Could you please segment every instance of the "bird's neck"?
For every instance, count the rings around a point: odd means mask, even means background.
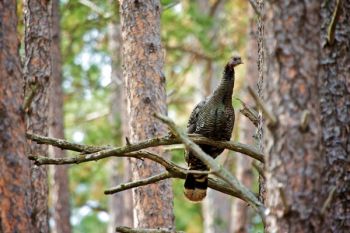
[[[220,83],[214,92],[212,98],[217,102],[221,102],[225,104],[231,104],[232,106],[232,97],[234,85],[235,78],[234,75],[235,75],[233,67],[226,66],[224,71],[223,76]]]

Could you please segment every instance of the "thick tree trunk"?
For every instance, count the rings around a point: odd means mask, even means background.
[[[32,0],[24,2],[25,30],[25,58],[24,71],[26,86],[25,95],[26,93],[25,109],[27,116],[27,131],[42,135],[47,135],[48,131],[48,96],[49,82],[51,74],[51,58],[50,54],[51,50],[50,43],[51,39],[50,34],[51,1],[46,1]],[[47,167],[38,167],[33,165],[31,168],[31,179],[32,183],[31,198],[31,217],[34,228],[34,232],[49,232],[48,219],[48,190]],[[48,155],[48,146],[39,145],[28,140],[29,145],[27,149],[27,154],[44,155]]]
[[[349,102],[349,2],[340,0],[340,16],[336,22],[334,44],[324,45],[327,29],[333,20],[331,16],[335,10],[335,1],[327,1],[323,5],[321,1],[314,0],[305,2],[295,1],[275,1],[273,5],[268,5],[266,22],[271,22],[266,26],[269,62],[267,79],[268,102],[274,112],[278,117],[279,123],[276,128],[272,129],[273,143],[269,151],[267,161],[267,197],[266,204],[270,211],[267,220],[267,228],[269,232],[347,232],[350,226],[349,195]]]
[[[49,95],[50,106],[49,107],[49,137],[64,138],[64,122],[63,101],[62,78],[62,62],[60,46],[60,23],[59,4],[59,0],[53,0],[52,5],[52,29],[51,33],[52,39],[51,49],[52,69],[52,78],[50,83],[51,87]],[[68,174],[68,166],[64,165],[60,166],[52,166],[53,174],[53,181],[51,193],[52,200],[54,224],[52,230],[55,233],[71,233],[70,216],[70,204],[69,202],[70,198]],[[54,147],[50,147],[50,157],[60,158],[65,156],[65,152],[62,150]]]
[[[19,43],[17,35],[16,1],[8,0],[0,2],[0,22],[1,27],[0,40],[0,132],[0,232],[12,233],[19,232],[32,232],[29,211],[29,200],[28,196],[30,189],[30,164],[25,154],[25,125],[23,112],[21,107],[23,103],[23,86],[21,70],[21,65],[18,51],[19,49]]]
[[[350,2],[346,0],[340,1],[333,0],[323,4],[321,14],[322,26],[321,37],[327,39],[328,29],[330,27],[332,16],[336,10],[338,1],[338,17],[334,22],[335,29],[333,44],[332,40],[321,49],[319,76],[318,81],[322,133],[323,161],[325,169],[322,175],[322,184],[321,195],[324,201],[328,199],[328,203],[323,205],[321,211],[323,215],[324,224],[324,232],[344,232],[349,231],[350,227]]]
[[[154,118],[152,114],[157,113],[167,114],[165,84],[166,80],[162,72],[163,64],[163,55],[160,37],[160,20],[161,8],[159,0],[135,1],[121,0],[121,19],[123,46],[123,73],[125,80],[125,90],[127,90],[127,108],[129,119],[129,130],[131,141],[136,142],[144,139],[166,134],[166,127]],[[173,201],[173,197],[170,180],[167,180],[139,188],[133,190],[134,206],[134,225],[137,227],[165,227],[174,228]],[[147,160],[132,160],[132,165],[133,179],[136,180],[158,174],[165,170],[159,165]],[[160,154],[165,154],[162,149],[158,148],[151,151]]]
[[[112,70],[111,75],[112,83],[111,106],[111,117],[110,121],[112,125],[115,139],[117,144],[121,144],[122,140],[127,136],[127,124],[125,114],[126,116],[126,102],[123,86],[121,64],[121,43],[122,41],[119,23],[115,20],[111,20],[111,22],[108,26],[108,34],[109,40],[108,45],[111,56],[111,62]],[[109,205],[108,203],[110,219],[107,232],[114,233],[116,226],[133,226],[132,190],[127,190],[120,193],[116,194],[109,197]],[[129,161],[125,158],[121,159],[117,158],[110,162],[111,173],[109,182],[111,186],[116,186],[122,183],[130,181],[131,171],[128,165]],[[110,3],[113,7],[117,8],[115,11],[116,13],[119,6],[115,0],[111,0]]]

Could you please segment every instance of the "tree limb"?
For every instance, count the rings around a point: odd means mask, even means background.
[[[81,156],[73,160],[67,160],[63,163],[57,163],[60,164],[71,164],[97,160],[113,156],[120,154],[132,152],[151,147],[166,145],[180,144],[182,140],[172,137],[166,136],[159,138],[154,138],[139,142],[134,144],[130,144],[122,147],[118,147],[114,148],[110,146],[101,146],[97,147],[95,146],[83,145],[69,142],[61,139],[51,138],[34,134],[27,133],[27,138],[40,144],[46,144],[61,148],[62,149],[70,150],[83,153],[81,154],[88,154],[90,155]],[[260,152],[254,147],[249,145],[231,141],[226,142],[218,141],[214,141],[210,139],[197,135],[190,135],[190,138],[196,143],[198,143],[215,146],[219,148],[224,148],[238,152],[247,155],[264,163],[264,155]],[[46,164],[38,161],[38,165]],[[50,164],[56,164],[54,163],[47,163]]]
[[[256,0],[249,0],[250,4],[255,12],[258,16],[261,16],[261,12],[257,4]]]
[[[154,229],[138,228],[133,228],[122,226],[120,226],[116,228],[116,232],[123,233],[186,233],[182,231],[176,231],[171,229],[163,228]]]
[[[255,91],[249,86],[248,87],[248,91],[250,95],[251,95],[254,100],[256,104],[262,111],[262,112],[267,119],[268,119],[268,123],[270,127],[273,127],[277,125],[277,119],[268,109],[263,102],[259,97]]]
[[[112,194],[126,190],[137,187],[143,186],[149,184],[158,182],[165,179],[171,178],[173,176],[168,172],[164,172],[159,174],[158,174],[141,180],[129,182],[130,183],[124,183],[117,186],[104,191],[104,194]]]
[[[250,204],[260,215],[264,220],[265,214],[264,216],[265,208],[263,205],[251,191],[245,187],[241,185],[237,179],[223,167],[218,165],[213,158],[203,152],[201,148],[187,137],[184,133],[179,130],[178,129],[173,121],[169,118],[159,114],[153,115],[164,123],[167,124],[172,133],[182,141],[187,148],[193,152],[195,156],[208,166],[212,171],[212,173],[219,177],[228,183],[231,187],[233,189],[241,196],[243,200]]]

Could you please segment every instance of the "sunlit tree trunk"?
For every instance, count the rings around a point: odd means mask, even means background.
[[[32,0],[30,1],[24,1],[25,35],[25,59],[24,63],[25,91],[26,99],[25,104],[27,131],[43,135],[47,135],[48,131],[48,97],[49,81],[51,77],[51,58],[50,54],[51,50],[50,43],[51,40],[50,31],[51,1],[46,1]],[[49,232],[48,219],[48,191],[47,166],[40,167],[31,165],[31,179],[32,183],[31,194],[31,217],[34,228],[34,232]],[[37,144],[28,140],[29,144],[27,150],[28,155],[42,155],[44,156],[48,154],[48,147]]]
[[[276,1],[272,4],[267,4],[266,27],[268,52],[267,97],[267,102],[280,121],[277,127],[271,130],[273,142],[269,148],[267,162],[267,197],[266,204],[269,209],[269,214],[267,218],[267,231],[272,232],[347,232],[350,226],[349,195],[349,127],[349,45],[349,1],[329,1],[325,2],[315,0],[306,2],[296,1]],[[327,35],[333,20],[335,24],[335,44],[326,43]],[[339,6],[341,11],[338,19],[332,20],[332,15],[336,8],[336,2],[340,2]]]
[[[116,144],[121,144],[124,139],[127,135],[127,123],[125,115],[126,115],[126,102],[123,86],[121,64],[121,40],[120,24],[117,20],[117,16],[108,24],[108,45],[111,56],[111,64],[112,68],[111,75],[112,83],[111,106],[111,112],[110,121],[112,125]],[[108,232],[114,233],[116,226],[133,226],[132,190],[127,190],[110,196],[109,195],[108,205],[110,217],[108,228]],[[131,174],[130,168],[128,165],[129,161],[125,158],[116,158],[110,162],[109,170],[111,169],[109,181],[111,186],[116,186],[122,183],[129,181]],[[112,12],[118,12],[119,4],[114,0],[110,0],[110,5],[116,9]]]
[[[64,138],[64,122],[63,101],[62,78],[62,62],[60,46],[60,23],[59,4],[59,0],[52,0],[52,28],[51,33],[52,39],[51,48],[52,70],[52,78],[50,82],[51,89],[49,95],[49,137]],[[69,202],[70,198],[68,174],[68,166],[64,165],[52,167],[53,173],[53,182],[50,193],[52,200],[53,211],[52,215],[54,222],[52,232],[57,233],[71,233],[70,216],[70,204]],[[65,156],[65,152],[62,150],[55,147],[50,147],[49,149],[51,157],[60,158]]]
[[[165,126],[158,121],[153,117],[153,113],[157,113],[167,114],[165,86],[166,79],[162,72],[163,64],[163,55],[160,36],[160,22],[161,6],[159,0],[135,1],[121,0],[121,27],[123,43],[123,75],[125,79],[125,89],[127,92],[127,107],[128,115],[129,135],[132,142],[136,142],[141,140],[166,134],[167,130]],[[133,190],[134,210],[134,226],[139,227],[168,227],[172,228],[174,226],[173,203],[173,197],[170,180],[167,180],[139,188]],[[132,160],[132,166],[133,180],[144,178],[163,172],[165,170],[159,165],[147,160]],[[153,152],[166,156],[161,148],[152,149]]]
[[[12,233],[19,232],[32,232],[29,211],[30,173],[30,164],[26,157],[25,150],[25,128],[24,115],[22,110],[23,98],[23,87],[20,58],[19,57],[19,41],[17,35],[17,28],[16,1],[8,0],[0,1],[0,20],[1,24],[0,43],[1,48],[0,51],[0,232]]]

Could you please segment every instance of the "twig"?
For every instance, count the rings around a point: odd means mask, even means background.
[[[256,92],[249,86],[248,87],[248,91],[249,93],[253,98],[257,105],[262,111],[262,112],[264,115],[268,120],[269,126],[272,127],[276,126],[277,122],[277,120],[275,116],[269,111],[263,102],[258,96]]]
[[[259,122],[258,115],[258,114],[254,109],[247,106],[241,99],[237,98],[236,99],[240,101],[243,107],[244,108],[240,109],[240,112],[245,116],[257,127]]]
[[[198,158],[210,168],[215,175],[219,177],[225,181],[235,190],[241,195],[243,199],[253,207],[260,215],[264,220],[264,214],[265,208],[263,205],[251,191],[245,187],[241,185],[237,179],[223,167],[218,165],[213,158],[203,152],[201,148],[187,137],[184,133],[179,130],[178,129],[173,121],[169,118],[159,114],[153,115],[164,123],[167,124],[172,133],[182,141],[186,147],[192,151],[197,158]]]
[[[116,228],[116,232],[123,233],[186,233],[182,231],[177,231],[172,229],[162,228],[153,229],[139,228],[133,228],[122,226],[120,226]]]
[[[261,175],[263,178],[264,180],[265,178],[265,176],[264,171],[261,165],[259,164],[255,161],[254,162],[253,160],[252,165],[258,172],[260,176]]]
[[[104,194],[109,195],[107,194],[112,194],[126,190],[137,187],[143,186],[149,184],[158,182],[172,177],[172,175],[168,172],[163,172],[163,173],[152,176],[141,180],[129,182],[130,183],[124,183],[117,186],[104,191]]]
[[[261,16],[261,13],[259,9],[255,0],[249,0],[250,3],[253,9],[258,16]]]
[[[337,187],[335,185],[331,190],[328,196],[321,209],[321,214],[324,215],[333,198],[335,192]]]
[[[301,117],[299,128],[301,132],[306,132],[308,129],[310,114],[311,113],[307,110],[304,110]]]
[[[180,144],[181,140],[171,137],[167,136],[159,138],[154,138],[139,142],[135,144],[129,144],[125,146],[121,147],[114,148],[110,146],[101,146],[97,147],[95,146],[83,145],[69,142],[61,139],[51,138],[34,134],[27,133],[27,138],[40,144],[46,144],[61,148],[62,149],[70,150],[80,152],[84,154],[89,154],[91,155],[79,158],[79,162],[84,162],[97,160],[117,155],[118,154],[126,153],[143,149],[156,146],[167,145]],[[194,142],[208,145],[212,145],[220,148],[224,148],[238,152],[249,156],[262,162],[264,162],[264,155],[255,148],[255,147],[231,141],[227,142],[214,141],[207,138],[196,135],[193,135],[191,138]],[[70,163],[76,163],[75,160]],[[88,160],[84,161],[84,158]]]
[[[333,13],[332,18],[328,27],[327,34],[327,42],[330,44],[328,45],[333,45],[335,36],[335,32],[336,24],[340,15],[340,11],[341,7],[340,6],[341,0],[337,0],[336,3],[336,5]]]

